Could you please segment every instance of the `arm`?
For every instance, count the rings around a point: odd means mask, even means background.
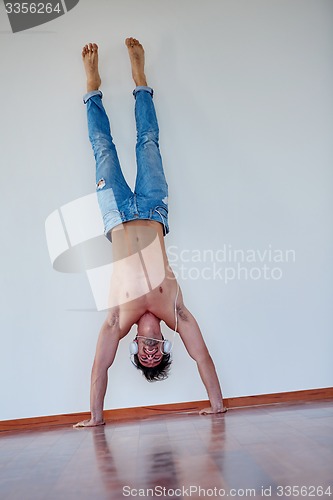
[[[126,334],[120,332],[117,318],[113,315],[109,315],[103,324],[100,332],[97,344],[95,357],[92,369],[91,378],[90,400],[91,418],[87,420],[78,423],[73,427],[90,427],[104,424],[103,415],[103,408],[108,379],[108,369],[113,363],[120,339]]]
[[[196,362],[201,379],[205,387],[210,401],[211,407],[201,411],[200,414],[215,413],[225,412],[226,410],[223,405],[223,399],[220,385],[214,364],[203,338],[199,327],[194,317],[182,303],[177,307],[178,315],[178,331],[185,346],[189,354]]]

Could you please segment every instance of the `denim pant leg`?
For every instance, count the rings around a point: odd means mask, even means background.
[[[89,138],[92,146],[96,163],[96,188],[99,205],[103,219],[104,225],[104,230],[107,237],[111,239],[110,232],[112,228],[121,223],[123,219],[121,215],[122,210],[128,203],[133,194],[124,177],[122,172],[117,153],[111,134],[110,125],[106,112],[102,103],[102,91],[94,91],[84,95],[84,101],[87,106],[87,111]]]
[[[150,219],[157,220],[163,224],[165,234],[169,232],[168,221],[168,187],[165,176],[159,146],[159,129],[153,99],[153,90],[148,87],[137,87],[133,93],[135,97],[135,114],[137,133],[136,155],[137,165],[137,175],[135,189],[136,198],[139,211],[150,211]]]

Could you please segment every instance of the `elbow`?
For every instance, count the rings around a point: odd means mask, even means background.
[[[95,358],[92,368],[91,377],[96,380],[97,379],[103,376],[105,376],[112,363],[107,363],[102,360],[96,360]]]
[[[205,352],[202,352],[195,356],[191,356],[196,362],[198,365],[199,366],[206,366],[213,363],[213,361],[207,349]]]

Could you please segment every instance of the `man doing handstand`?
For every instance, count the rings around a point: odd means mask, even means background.
[[[100,332],[92,369],[90,398],[91,418],[79,423],[74,427],[90,427],[104,424],[103,409],[108,377],[108,370],[114,360],[119,342],[127,335],[133,325],[137,323],[138,333],[130,348],[134,364],[140,369],[149,381],[166,378],[170,363],[170,342],[163,340],[159,322],[164,321],[169,328],[178,332],[190,356],[196,361],[201,379],[207,391],[211,406],[200,413],[225,413],[221,389],[214,365],[196,320],[184,304],[182,294],[174,274],[169,265],[164,243],[164,236],[169,232],[168,219],[168,188],[163,169],[159,146],[159,130],[153,102],[153,91],[147,84],[144,68],[144,50],[139,41],[131,37],[125,40],[131,62],[132,74],[136,87],[134,91],[137,134],[136,154],[137,166],[137,176],[134,192],[130,189],[123,176],[111,134],[109,121],[102,103],[101,80],[98,69],[98,46],[91,43],[83,48],[82,56],[87,76],[87,93],[84,98],[87,109],[89,135],[96,162],[96,187],[98,200],[103,218],[105,234],[112,242],[113,262],[113,271],[109,297],[108,313]]]

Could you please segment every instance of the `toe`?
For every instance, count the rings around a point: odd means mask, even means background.
[[[132,37],[128,37],[130,38],[126,38],[125,43],[128,48],[140,45],[140,44],[138,40]]]

